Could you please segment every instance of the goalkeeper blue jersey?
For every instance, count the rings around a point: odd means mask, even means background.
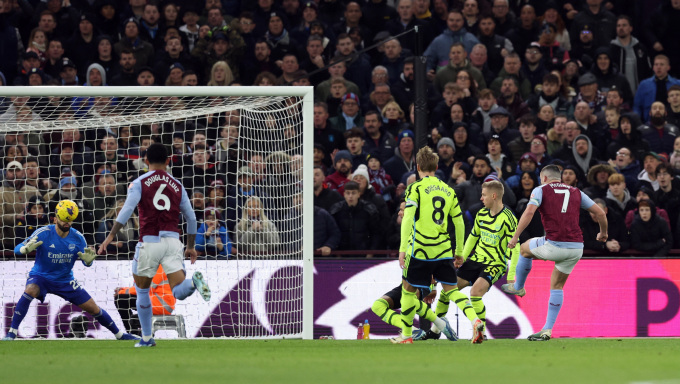
[[[54,224],[37,229],[31,236],[15,247],[15,254],[21,255],[20,248],[28,243],[31,238],[36,237],[38,241],[44,242],[36,249],[36,256],[35,263],[29,274],[31,276],[37,275],[54,282],[68,282],[74,279],[72,271],[74,265],[78,257],[77,253],[83,251],[87,246],[85,238],[80,232],[72,228],[66,238],[59,237]]]

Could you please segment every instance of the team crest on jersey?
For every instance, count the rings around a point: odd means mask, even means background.
[[[70,251],[74,251],[76,246],[74,245],[76,244],[69,244],[68,248],[69,248]]]

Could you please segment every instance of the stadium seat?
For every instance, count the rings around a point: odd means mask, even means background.
[[[175,330],[177,333],[179,338],[186,338],[185,325],[184,319],[183,315],[158,315],[152,317],[152,338],[157,330]]]

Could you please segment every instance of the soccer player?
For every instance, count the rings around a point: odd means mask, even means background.
[[[402,316],[394,311],[395,308],[401,308],[402,286],[400,284],[386,293],[373,303],[371,308],[374,313],[382,319],[386,323],[400,328],[403,323]],[[416,292],[418,298],[422,298],[422,302],[419,299],[416,311],[420,318],[421,324],[425,322],[431,322],[435,320],[437,316],[431,311],[430,306],[436,296],[436,290],[428,288],[427,289],[419,288]],[[397,338],[391,338],[391,340],[398,341]],[[427,338],[423,337],[418,340],[424,340]]]
[[[536,210],[539,210],[546,235],[530,239],[521,244],[516,270],[516,282],[505,284],[501,287],[504,292],[523,297],[526,293],[524,286],[528,275],[531,270],[533,259],[548,260],[556,262],[550,281],[550,295],[546,322],[541,331],[529,336],[528,341],[548,341],[552,336],[552,330],[563,303],[563,288],[570,274],[582,256],[583,250],[583,237],[579,225],[580,209],[586,209],[594,216],[601,230],[595,238],[599,241],[606,242],[608,235],[608,224],[605,212],[579,189],[561,183],[561,169],[555,165],[547,165],[540,173],[541,185],[533,190],[527,207],[519,221],[516,232],[508,244],[509,249],[515,248],[518,238],[530,222]]]
[[[482,185],[481,200],[485,206],[477,213],[472,231],[468,237],[463,250],[463,257],[456,257],[454,264],[458,269],[457,274],[458,289],[462,289],[472,284],[470,295],[471,304],[480,320],[485,323],[486,308],[481,298],[490,288],[507,270],[509,251],[512,253],[511,258],[516,262],[520,252],[517,248],[508,251],[508,242],[514,236],[517,226],[517,219],[511,211],[503,205],[504,186],[501,182],[493,180],[486,182]],[[514,269],[510,269],[508,279],[514,278]],[[463,259],[474,250],[474,252],[467,260]]]
[[[399,256],[400,265],[403,269],[401,306],[402,320],[402,334],[392,342],[403,344],[413,342],[412,333],[412,323],[419,303],[415,293],[417,288],[429,288],[432,276],[443,285],[436,311],[436,316],[432,321],[438,330],[442,331],[450,341],[458,339],[444,315],[448,310],[449,301],[453,299],[473,324],[473,341],[482,338],[483,323],[476,315],[474,310],[465,296],[457,288],[457,278],[453,263],[454,254],[452,250],[450,238],[447,231],[448,220],[450,216],[454,224],[456,243],[455,256],[462,255],[464,236],[464,224],[461,210],[455,192],[446,184],[434,176],[439,160],[438,155],[428,147],[422,147],[416,157],[417,169],[421,179],[411,184],[406,191],[406,205],[401,227],[401,242]]]
[[[35,298],[43,302],[48,293],[58,296],[79,307],[91,315],[101,324],[115,335],[118,340],[138,340],[135,336],[120,331],[110,316],[104,309],[99,307],[84,288],[75,279],[72,270],[77,259],[81,259],[84,265],[91,266],[96,256],[95,251],[87,247],[86,240],[82,234],[71,226],[71,222],[63,221],[57,215],[54,219],[54,224],[37,229],[31,236],[16,246],[14,251],[16,255],[26,255],[37,249],[35,263],[29,274],[25,290],[15,308],[10,328],[7,334],[3,340],[13,340],[17,337],[19,325],[26,315],[31,302]]]
[[[190,258],[192,265],[196,260],[195,240],[197,231],[197,220],[186,191],[180,182],[165,171],[170,159],[165,146],[160,143],[154,143],[147,148],[146,161],[149,171],[136,179],[130,185],[125,203],[118,216],[111,231],[98,250],[98,254],[103,254],[107,246],[115,237],[137,207],[139,212],[140,234],[132,266],[133,276],[137,293],[137,309],[142,329],[142,338],[134,347],[152,347],[156,345],[152,335],[152,310],[149,289],[160,264],[167,275],[170,286],[176,299],[183,300],[198,290],[205,301],[209,301],[211,294],[201,272],[196,271],[191,279],[187,279],[184,269],[183,256]],[[179,227],[180,211],[187,222],[188,243],[185,250],[179,238]]]

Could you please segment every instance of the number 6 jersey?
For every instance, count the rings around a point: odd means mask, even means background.
[[[140,230],[140,241],[147,242],[158,242],[161,237],[170,237],[179,238],[180,211],[188,222],[188,234],[196,234],[197,227],[195,214],[191,205],[187,194],[181,183],[165,171],[156,170],[147,172],[133,181],[128,189],[128,195],[124,205],[115,221],[125,225],[136,207],[138,207]]]
[[[460,206],[454,190],[445,183],[435,177],[426,177],[411,184],[407,189],[405,199],[406,204],[401,226],[401,239],[400,252],[405,252],[407,256],[425,260],[452,259],[453,255],[451,241],[447,229],[449,216],[453,220],[456,238],[456,255],[462,255],[464,232],[464,223]]]

